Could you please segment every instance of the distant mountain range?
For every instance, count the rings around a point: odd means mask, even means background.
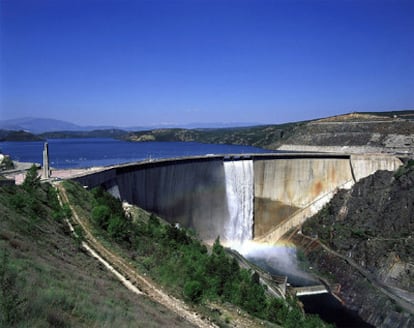
[[[81,131],[104,130],[140,131],[164,128],[186,128],[190,129],[195,128],[215,128],[240,127],[258,125],[258,123],[204,123],[178,124],[163,124],[147,126],[133,126],[129,127],[107,126],[82,126],[74,124],[70,122],[59,120],[43,118],[32,118],[28,117],[26,118],[22,118],[7,120],[0,120],[0,129],[17,131],[22,130],[35,134],[39,134],[48,132],[65,131]]]

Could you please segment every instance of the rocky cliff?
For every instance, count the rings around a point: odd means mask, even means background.
[[[303,235],[298,234],[294,238],[302,247],[313,265],[332,282],[339,282],[342,288],[338,294],[349,308],[357,310],[363,319],[378,327],[412,327],[414,323],[414,201],[414,161],[410,161],[396,172],[380,171],[360,181],[350,190],[341,190],[324,209],[305,223],[302,228]]]

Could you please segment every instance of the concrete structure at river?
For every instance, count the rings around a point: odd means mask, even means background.
[[[249,239],[265,242],[275,242],[284,234],[301,223],[322,208],[340,188],[350,188],[356,181],[373,173],[378,170],[394,170],[403,163],[396,157],[387,155],[354,155],[319,153],[299,153],[279,154],[264,154],[194,157],[144,162],[111,167],[73,178],[89,188],[102,186],[121,199],[155,213],[172,223],[176,223],[195,230],[203,240],[213,240],[219,235],[223,241],[231,241],[237,229],[251,230]]]

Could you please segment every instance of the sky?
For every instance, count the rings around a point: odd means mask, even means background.
[[[378,111],[414,109],[414,1],[410,0],[302,0],[94,0],[0,0],[0,120],[27,117],[53,118],[84,125],[106,125],[129,126],[218,122],[223,123],[239,122],[272,124],[317,118],[357,111]]]

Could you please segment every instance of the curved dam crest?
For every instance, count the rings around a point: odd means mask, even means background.
[[[219,236],[224,243],[252,239],[264,242],[275,242],[285,233],[301,223],[320,209],[332,198],[336,191],[342,188],[350,188],[356,181],[373,173],[378,170],[396,170],[402,163],[397,157],[386,155],[362,155],[296,153],[292,154],[264,154],[194,157],[120,165],[104,169],[101,171],[72,178],[90,188],[102,186],[118,198],[157,214],[172,223],[177,223],[188,228],[194,229],[203,240],[211,241]]]

